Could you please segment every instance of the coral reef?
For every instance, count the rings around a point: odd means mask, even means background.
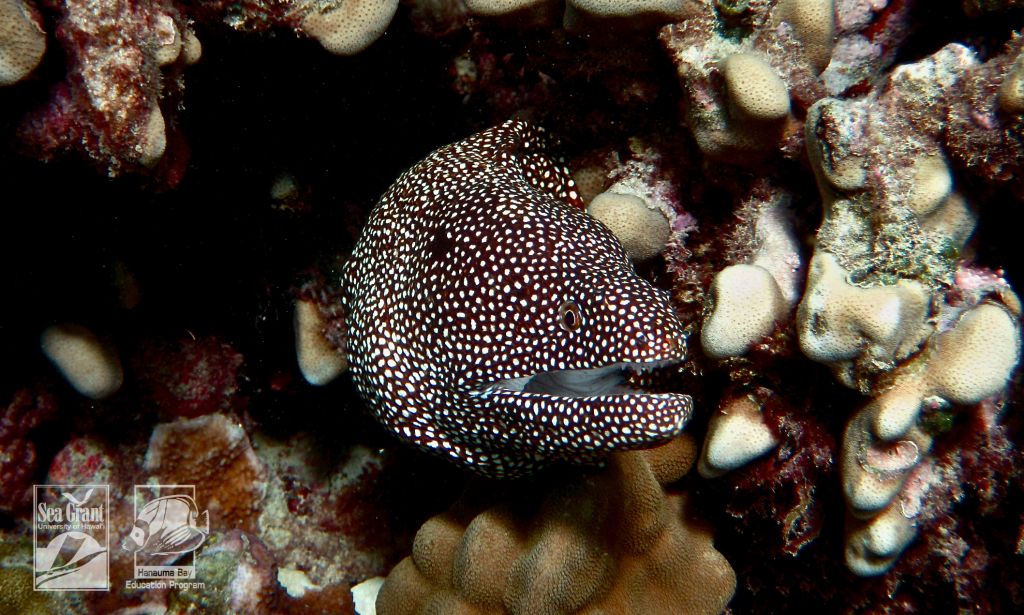
[[[1005,50],[982,64],[969,48],[951,44],[917,63],[896,67],[882,84],[858,98],[841,96],[851,88],[834,79],[848,57],[834,56],[816,89],[805,89],[791,103],[805,110],[806,149],[823,200],[824,220],[816,235],[805,289],[784,282],[786,267],[799,271],[802,259],[787,225],[758,229],[754,222],[772,199],[757,198],[741,202],[739,224],[731,237],[754,247],[735,252],[710,285],[701,335],[704,352],[741,385],[761,386],[762,394],[725,395],[710,422],[700,468],[705,477],[720,476],[774,450],[758,467],[786,453],[783,436],[791,420],[762,409],[765,398],[793,390],[779,361],[791,355],[794,336],[805,356],[830,366],[839,381],[873,398],[851,416],[843,437],[840,465],[847,508],[846,563],[859,575],[878,575],[887,572],[919,531],[935,531],[935,515],[948,514],[954,502],[940,485],[955,484],[960,465],[952,460],[939,471],[930,454],[944,430],[934,430],[935,416],[955,416],[955,409],[998,402],[1020,357],[1019,302],[1003,278],[962,259],[979,216],[974,200],[986,192],[958,177],[986,172],[964,151],[983,151],[976,140],[968,149],[960,145],[965,134],[986,134],[994,163],[985,179],[1016,191],[1014,122],[986,110],[997,104],[1001,79],[1012,79],[1018,39],[1015,34]],[[730,156],[745,148],[759,156],[732,157],[737,163],[774,164],[798,153],[783,122],[771,129],[766,120],[781,122],[799,64],[771,52],[765,38],[778,35],[755,29],[734,48],[712,28],[701,32],[685,22],[661,31],[684,82],[686,120],[699,146],[707,156]],[[969,97],[973,118],[963,126],[962,96]],[[756,259],[772,252],[775,266],[759,267]],[[760,73],[766,60],[776,60],[777,74]],[[970,353],[979,343],[992,350],[984,358]],[[745,81],[733,73],[733,58],[739,59]],[[742,96],[756,91],[757,110]],[[907,573],[897,566],[887,582]],[[690,240],[686,250],[699,253],[702,248]],[[744,475],[722,479],[742,484]],[[932,380],[941,371],[944,384]],[[757,62],[747,55],[760,51]]]
[[[778,613],[810,600],[824,613],[1004,613],[1024,610],[1024,420],[1021,416],[1021,257],[1014,213],[1024,199],[1024,6],[1019,0],[211,0],[0,0],[0,162],[9,181],[0,248],[5,295],[0,331],[0,611],[89,613],[698,612]],[[32,592],[33,485],[110,485],[110,591]],[[195,585],[134,587],[133,553],[117,547],[135,522],[134,489],[167,482],[192,485],[211,532],[195,554]],[[649,308],[656,303],[676,342],[669,362],[634,363]],[[408,445],[455,433],[466,466],[494,474],[538,473],[518,480],[484,479]],[[619,306],[604,292],[610,252],[647,294]],[[665,424],[622,401],[638,389],[645,399],[675,399],[684,409]],[[632,447],[674,439],[683,421],[684,435],[657,449],[611,452],[594,443],[614,433]],[[383,365],[372,382],[362,379],[370,336]],[[438,282],[465,269],[479,278],[451,293]],[[409,206],[384,222],[372,209],[382,200]],[[549,144],[539,156],[526,126],[543,127]],[[535,277],[538,265],[588,275]],[[545,395],[547,412],[512,401]],[[403,291],[392,272],[403,266],[414,285]],[[512,166],[522,176],[514,191],[501,173]],[[479,134],[496,135],[493,146],[467,147]],[[384,429],[372,414],[385,405],[392,412]],[[428,153],[461,142],[461,156]],[[591,336],[595,305],[609,307]],[[375,234],[369,260],[358,238]],[[417,399],[409,405],[377,403],[386,397]],[[453,399],[480,402],[453,414]],[[435,221],[427,206],[452,203]],[[538,200],[562,213],[538,216]],[[353,287],[365,299],[353,316]]]
[[[983,62],[971,50],[965,50],[964,66],[957,82],[957,96],[949,101],[943,100],[945,113],[945,129],[941,134],[948,156],[971,177],[977,177],[994,186],[1008,185],[1018,200],[1024,191],[1024,182],[1021,178],[1021,161],[1024,154],[1024,131],[1019,104],[1014,102],[1014,91],[1019,87],[1021,59],[1024,48],[1024,41],[1019,32],[1008,40],[1001,52]]]
[[[799,146],[795,132],[799,130],[799,123],[790,112],[791,104],[801,109],[825,92],[817,78],[827,50],[821,31],[831,31],[832,10],[799,10],[789,7],[797,3],[746,3],[733,9],[733,15],[719,12],[711,0],[700,0],[697,15],[661,30],[661,39],[671,54],[684,87],[686,122],[702,152],[713,159],[756,160],[759,154],[779,147],[789,155],[799,154]],[[740,20],[746,27],[730,28],[720,22]],[[775,20],[782,23],[778,27],[770,27]]]
[[[18,390],[0,415],[0,475],[3,479],[0,483],[0,511],[19,514],[32,506],[31,486],[41,460],[37,457],[37,446],[32,436],[43,424],[56,418],[57,410],[54,397],[40,387],[36,389],[28,388]]]
[[[321,386],[333,380],[347,368],[347,358],[332,345],[326,337],[325,332],[329,322],[320,312],[316,303],[309,300],[298,299],[295,303],[294,325],[296,341],[296,355],[299,368],[304,378],[311,384]]]
[[[49,102],[23,119],[19,135],[27,151],[46,161],[69,152],[82,153],[113,177],[128,171],[151,175],[161,186],[172,187],[182,180],[190,153],[177,121],[177,108],[185,93],[184,69],[200,60],[203,48],[195,32],[195,21],[224,22],[237,29],[252,30],[286,27],[315,38],[331,53],[348,55],[360,52],[382,35],[397,10],[398,0],[304,0],[296,2],[209,2],[198,6],[173,0],[148,0],[143,2],[79,0],[71,2],[43,1],[39,15],[20,1],[4,2],[0,18],[5,30],[0,72],[0,86],[19,80],[38,63],[46,48],[40,22],[53,30],[66,58],[68,72],[63,81],[54,84]]]
[[[0,86],[10,85],[26,77],[39,63],[45,51],[46,45],[46,36],[38,22],[38,15],[29,4],[21,0],[4,0],[0,5]]]
[[[340,0],[326,1],[310,0],[299,5],[295,10],[306,13],[300,23],[301,30],[319,41],[326,50],[336,54],[351,55],[362,51],[382,35],[393,17],[399,4],[398,0]]]
[[[976,214],[955,189],[946,154],[957,149],[946,145],[947,115],[933,113],[949,86],[958,82],[978,62],[967,48],[951,44],[918,63],[897,67],[877,94],[854,101],[824,99],[809,109],[807,130],[810,158],[817,173],[825,210],[808,279],[808,289],[796,317],[802,350],[812,359],[830,364],[841,381],[876,398],[852,417],[844,436],[842,469],[845,492],[852,515],[871,521],[851,523],[846,562],[859,574],[881,574],[915,535],[915,518],[925,494],[915,493],[911,503],[895,501],[898,493],[926,480],[931,437],[917,427],[926,398],[932,405],[974,405],[1001,391],[1020,358],[1019,302],[1006,285],[998,282],[963,293],[956,287],[970,278],[957,273],[958,259],[975,226]],[[986,357],[973,353],[984,345]],[[870,119],[885,114],[884,124]]]
[[[51,593],[34,591],[33,586],[32,544],[30,539],[24,537],[0,534],[0,608],[3,612],[30,615],[48,615],[58,611],[59,607]]]
[[[53,459],[46,480],[55,484],[111,484],[110,524],[115,531],[133,526],[133,485],[162,484],[195,484],[199,503],[209,514],[211,532],[208,543],[197,553],[197,577],[207,585],[185,591],[154,591],[126,588],[84,599],[84,608],[105,610],[117,605],[162,604],[173,610],[229,608],[257,612],[349,613],[349,586],[357,580],[386,572],[402,552],[391,540],[402,535],[411,540],[413,528],[423,520],[415,505],[431,500],[404,469],[359,446],[344,459],[334,460],[306,435],[281,443],[258,437],[253,445],[243,427],[229,416],[217,413],[155,425],[148,444],[138,443],[117,452],[109,443],[90,437],[72,439]],[[131,579],[132,554],[117,548],[112,551],[111,575]]]
[[[712,547],[710,531],[693,517],[688,496],[665,488],[688,472],[696,453],[693,440],[684,436],[648,451],[615,453],[604,473],[570,484],[553,483],[539,498],[514,494],[483,508],[468,494],[448,512],[429,519],[417,533],[411,557],[400,562],[386,579],[375,604],[379,615],[421,612],[437,608],[449,613],[547,613],[570,612],[662,613],[720,613],[733,594],[737,579],[725,559]]]
[[[227,533],[212,535],[198,560],[196,575],[207,580],[202,588],[188,589],[176,593],[172,596],[170,608],[174,612],[247,612],[261,615],[275,613],[278,590],[276,570],[273,557],[267,548],[256,537],[239,530],[233,530]]]
[[[650,206],[638,196],[611,191],[607,191],[597,195],[592,199],[587,209],[588,214],[605,224],[616,236],[629,256],[636,262],[647,260],[659,254],[665,247],[671,234],[671,225],[664,213]]]
[[[49,102],[24,120],[21,138],[34,155],[47,159],[66,151],[80,149],[109,173],[118,174],[126,168],[155,166],[163,157],[169,142],[168,125],[160,105],[165,82],[169,88],[166,95],[174,97],[181,86],[175,78],[164,78],[161,71],[175,71],[175,65],[193,58],[181,53],[184,40],[191,36],[185,18],[171,2],[143,2],[137,11],[130,2],[48,2],[43,4],[44,11],[57,15],[52,24],[57,39],[66,53],[69,71],[65,80],[55,86]]]
[[[301,570],[315,585],[323,587],[354,582],[383,572],[398,553],[388,537],[410,533],[400,513],[384,517],[380,513],[401,501],[400,492],[408,487],[392,467],[378,455],[362,447],[354,447],[331,472],[312,452],[314,448],[308,438],[298,437],[284,442],[258,441],[259,453],[268,471],[266,495],[262,501],[257,521],[259,534],[275,554],[281,567]]]
[[[701,330],[701,342],[705,353],[711,358],[720,358],[745,354],[753,344],[771,333],[777,320],[783,319],[788,310],[777,283],[768,271],[758,265],[736,264],[726,268],[717,274],[709,291],[711,308]]]
[[[159,424],[154,428],[142,467],[161,484],[218,484],[218,488],[209,493],[206,500],[217,528],[251,531],[255,526],[257,515],[266,490],[266,470],[252,449],[245,430],[223,414],[208,414],[200,417]]]
[[[145,343],[134,361],[145,396],[164,418],[180,417],[191,418],[228,410],[245,408],[245,397],[240,394],[244,357],[228,343],[214,337],[201,338],[187,337],[174,342],[156,341]]]
[[[84,396],[94,399],[105,398],[117,392],[123,381],[123,372],[120,360],[115,350],[100,341],[91,331],[79,325],[70,324],[52,326],[43,331],[40,344],[43,352],[58,369],[74,389]]]

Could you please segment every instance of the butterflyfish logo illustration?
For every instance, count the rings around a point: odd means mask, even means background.
[[[206,540],[209,533],[209,522],[208,511],[200,511],[195,499],[195,485],[135,485],[135,519],[131,530],[121,543],[121,548],[134,554],[134,575],[136,579],[179,579],[195,577],[195,552]]]
[[[34,485],[33,490],[33,549],[34,589],[41,591],[109,590],[109,485]]]

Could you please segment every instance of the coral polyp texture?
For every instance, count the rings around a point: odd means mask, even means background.
[[[99,340],[91,331],[79,325],[71,324],[50,326],[42,333],[40,345],[43,353],[59,370],[76,391],[87,397],[95,399],[107,397],[119,389],[123,380],[123,371],[116,351]]]
[[[671,225],[666,215],[655,207],[651,207],[640,197],[630,194],[608,191],[595,196],[589,205],[587,211],[591,216],[605,224],[622,244],[627,254],[636,261],[642,261],[650,259],[663,251],[671,235]]]
[[[9,85],[26,77],[39,63],[45,51],[46,45],[46,36],[37,20],[38,16],[30,5],[20,0],[4,0],[0,5],[0,86]]]
[[[0,612],[75,613],[780,613],[811,602],[823,613],[1024,613],[1024,419],[1021,414],[1022,262],[1016,213],[1024,202],[1024,2],[1014,0],[0,0],[0,161],[5,179],[0,374]],[[61,485],[63,511],[94,486],[109,486],[107,591],[35,592],[40,514],[33,485]],[[190,554],[159,556],[166,565],[195,567],[181,585],[139,574],[134,551],[119,548],[137,520],[136,497],[171,485],[193,488],[201,544]]]
[[[786,315],[787,307],[777,283],[767,270],[756,265],[736,264],[726,268],[717,274],[710,290],[712,307],[701,331],[702,348],[709,357],[718,358],[745,354],[753,344],[771,333],[776,321]]]
[[[578,484],[552,484],[549,491],[480,510],[470,494],[449,511],[427,521],[416,535],[411,556],[398,564],[386,579],[375,603],[379,615],[397,615],[441,607],[445,613],[481,613],[540,614],[570,612],[661,613],[721,613],[735,589],[736,578],[726,559],[713,548],[710,528],[694,517],[689,495],[666,488],[689,470],[695,454],[695,444],[685,436],[648,451],[615,453],[604,472]]]
[[[324,385],[335,379],[339,374],[347,368],[347,360],[344,353],[332,345],[325,336],[324,330],[328,325],[327,320],[321,315],[315,302],[301,299],[295,302],[294,328],[295,328],[297,362],[304,378],[312,385]]]
[[[398,0],[311,0],[306,2],[305,15],[302,19],[300,28],[307,34],[318,40],[325,49],[335,54],[346,55],[356,54],[366,48],[382,35],[392,19],[399,4]]]

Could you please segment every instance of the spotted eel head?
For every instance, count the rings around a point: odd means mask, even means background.
[[[665,294],[637,275],[615,235],[585,213],[567,171],[546,157],[543,137],[529,124],[512,121],[436,151],[401,177],[384,196],[369,221],[347,267],[349,345],[351,370],[355,383],[383,423],[402,438],[491,476],[506,477],[524,473],[555,460],[590,461],[614,450],[651,446],[676,435],[691,415],[691,398],[681,394],[647,394],[624,386],[625,373],[683,359],[686,336]]]
[[[666,294],[639,276],[615,235],[572,202],[577,195],[568,173],[542,156],[531,156],[528,145],[509,158],[497,157],[498,164],[507,170],[518,190],[492,202],[477,224],[490,226],[480,258],[467,264],[464,275],[473,282],[476,310],[456,309],[444,330],[452,335],[444,339],[463,341],[463,348],[484,348],[484,352],[448,352],[456,394],[473,415],[490,417],[484,427],[496,441],[496,453],[523,448],[524,456],[505,460],[491,474],[514,474],[531,463],[556,458],[585,461],[614,450],[651,446],[677,434],[691,415],[691,398],[680,394],[648,394],[624,385],[629,370],[641,371],[684,359],[687,337]],[[480,446],[475,458],[478,470],[494,459]],[[477,444],[488,439],[474,434]]]
[[[478,391],[499,387],[514,391],[543,392],[556,396],[632,395],[638,393],[619,385],[620,376],[628,369],[641,370],[684,359],[687,338],[664,290],[657,289],[638,275],[615,236],[604,226],[576,208],[553,200],[544,206],[557,211],[523,241],[506,243],[502,250],[502,260],[510,264],[485,280],[480,290],[495,302],[489,314],[501,314],[496,327],[480,318],[470,330],[470,340],[488,337],[471,332],[493,330],[496,335],[513,342],[502,346],[502,352],[457,365],[465,374],[460,380],[467,390]]]

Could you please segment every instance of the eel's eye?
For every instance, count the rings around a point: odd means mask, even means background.
[[[581,326],[583,322],[582,314],[578,305],[572,301],[567,301],[559,307],[559,325],[565,330],[571,332],[578,330]]]

